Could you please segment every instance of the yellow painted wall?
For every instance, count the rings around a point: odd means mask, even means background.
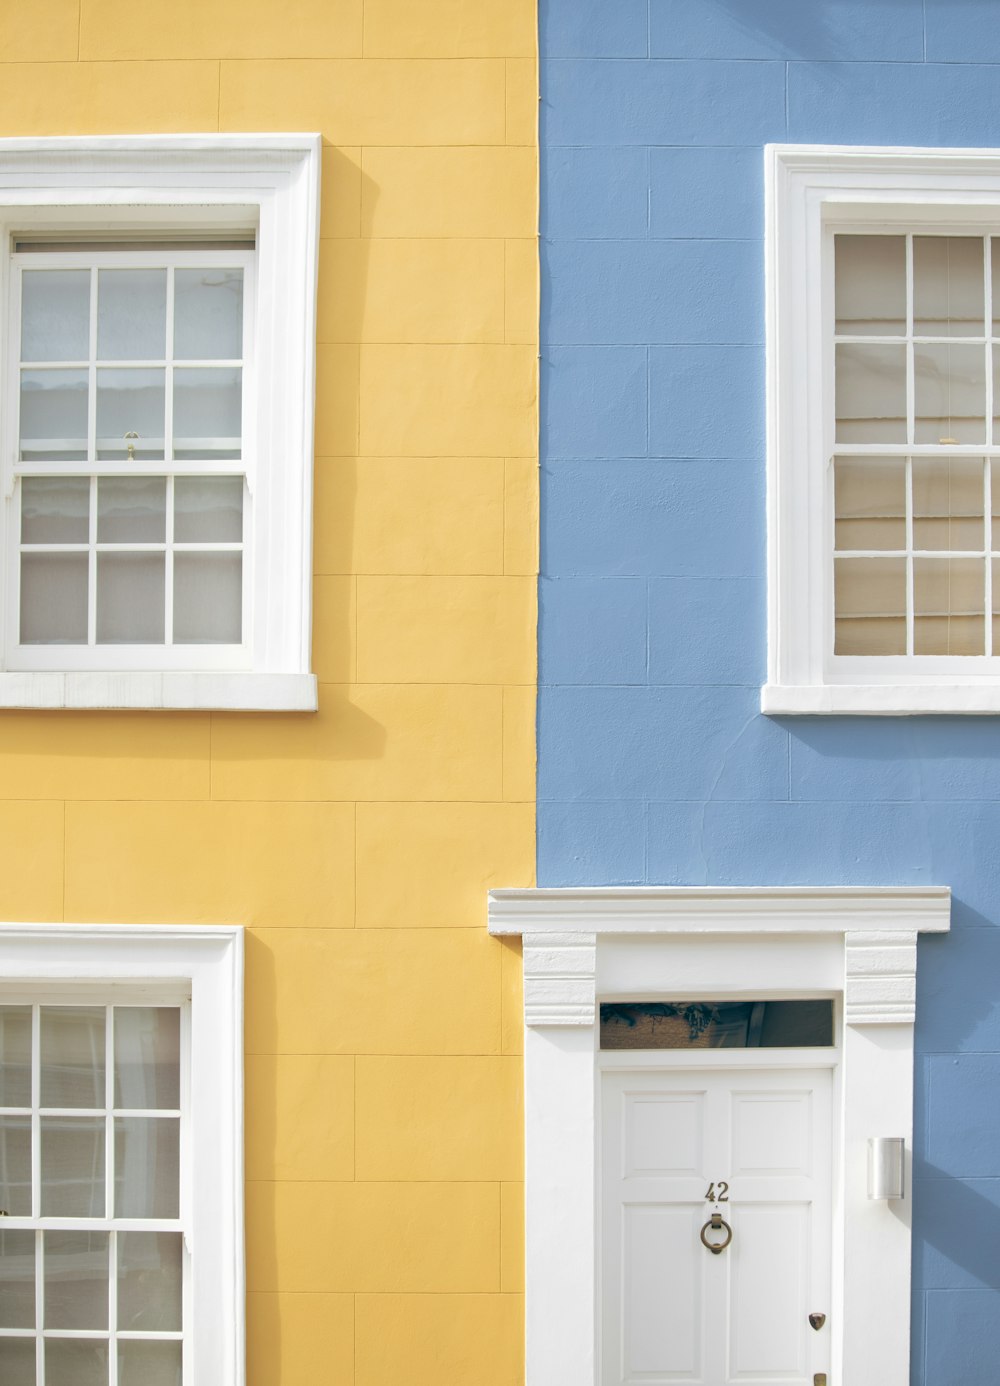
[[[247,1201],[250,1386],[514,1386],[521,1378],[520,957],[484,932],[485,889],[533,882],[537,282],[535,0],[0,0],[0,133],[6,135],[304,129],[321,131],[324,145],[316,480],[314,665],[322,683],[319,715],[0,713],[0,918],[19,919],[247,924]]]

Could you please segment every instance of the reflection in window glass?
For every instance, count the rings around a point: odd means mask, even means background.
[[[834,1043],[832,999],[730,1002],[700,1001],[629,1003],[602,1003],[600,1009],[600,1044],[603,1049],[758,1048],[789,1047],[828,1047]]]

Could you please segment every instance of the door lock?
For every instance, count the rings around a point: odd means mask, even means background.
[[[827,1386],[827,1374],[824,1372],[818,1372],[814,1374],[813,1381],[813,1386]]]

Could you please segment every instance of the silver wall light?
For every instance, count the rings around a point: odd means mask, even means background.
[[[904,1198],[904,1164],[905,1140],[901,1137],[871,1137],[868,1143],[868,1197],[873,1200],[900,1199]]]

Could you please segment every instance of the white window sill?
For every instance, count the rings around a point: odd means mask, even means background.
[[[236,711],[315,711],[318,705],[316,676],[309,674],[290,674],[232,671],[94,672],[0,672],[0,708],[57,709],[231,710]]]
[[[943,682],[939,684],[910,685],[889,684],[877,686],[853,684],[831,685],[782,685],[768,682],[761,689],[761,712],[766,715],[851,715],[894,716],[942,714],[947,715],[1000,715],[1000,684],[960,684]]]

